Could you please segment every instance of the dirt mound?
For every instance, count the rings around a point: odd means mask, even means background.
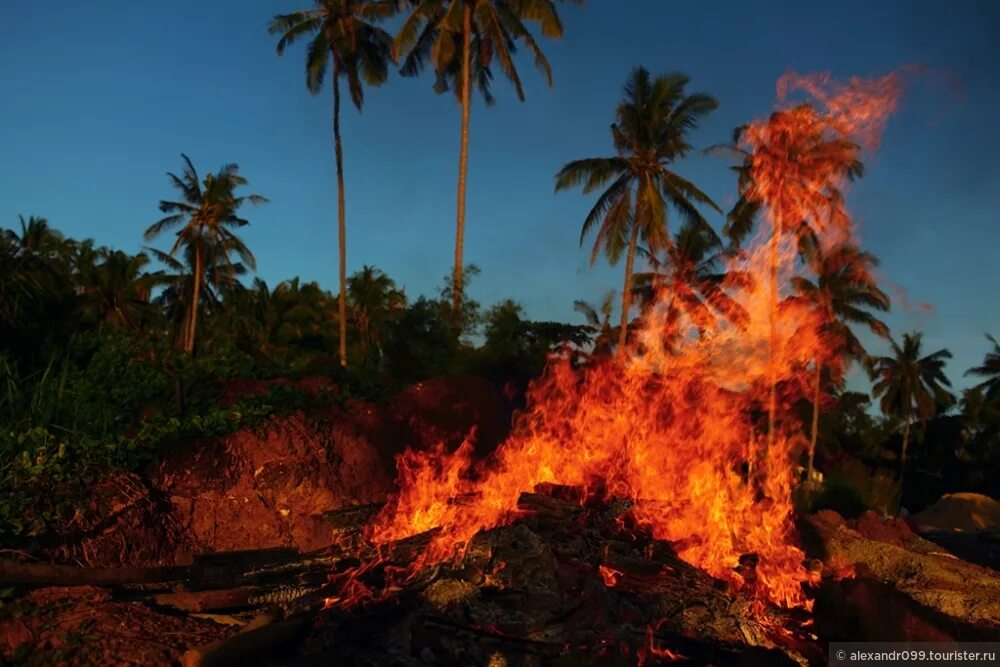
[[[142,603],[115,601],[108,590],[85,586],[81,587],[39,589],[0,609],[0,662],[30,665],[176,665],[185,651],[191,647],[235,634],[235,628],[197,617],[162,614]]]
[[[246,429],[212,442],[190,442],[161,461],[151,475],[152,486],[170,500],[169,518],[178,525],[184,543],[191,553],[287,546],[309,551],[331,543],[330,527],[321,514],[348,504],[372,502],[383,499],[392,486],[387,465],[363,425],[347,413],[330,414],[321,421],[299,413],[274,419],[267,427],[256,430]]]
[[[164,517],[165,505],[138,474],[126,473],[114,475],[91,486],[86,506],[78,508],[74,516],[61,526],[57,536],[43,546],[43,554],[49,559],[92,567],[130,566],[162,561],[171,558],[178,532],[175,523]]]
[[[177,525],[188,552],[243,550],[283,546],[306,551],[328,545],[332,539],[330,526],[322,514],[348,505],[383,501],[392,490],[395,473],[394,456],[407,448],[427,448],[441,442],[453,449],[475,428],[477,450],[491,450],[508,432],[502,402],[490,383],[480,378],[462,376],[435,379],[412,386],[381,406],[350,400],[345,408],[309,416],[301,413],[275,418],[265,429],[244,430],[214,441],[192,442],[168,455],[151,474],[153,489],[170,500],[169,522]],[[315,382],[297,386],[318,388]]]
[[[906,547],[916,536],[905,520],[892,517],[884,517],[872,511],[868,511],[856,519],[848,521],[847,525],[855,530],[867,539]]]
[[[923,532],[938,531],[969,531],[1000,530],[1000,502],[987,496],[974,493],[955,493],[945,495],[930,507],[910,517],[910,522]]]
[[[475,429],[477,449],[487,452],[506,436],[508,422],[502,401],[488,381],[473,377],[448,377],[423,382],[405,390],[382,406],[349,399],[344,407],[281,416],[256,429],[244,429],[218,439],[195,440],[179,444],[142,476],[132,474],[118,475],[92,486],[89,506],[77,514],[41,552],[48,559],[94,567],[185,563],[195,553],[286,547],[307,551],[328,545],[332,540],[331,527],[322,514],[349,505],[383,501],[392,490],[396,474],[394,456],[408,448],[423,449],[442,443],[453,450]],[[314,392],[333,386],[322,379],[229,383],[222,402],[236,402],[242,396],[263,394],[275,383]]]

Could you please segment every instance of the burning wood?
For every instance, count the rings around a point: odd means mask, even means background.
[[[657,540],[637,524],[630,502],[587,500],[583,489],[541,484],[534,492],[520,494],[513,524],[476,532],[456,557],[433,565],[421,554],[411,554],[426,565],[401,572],[390,559],[360,565],[349,578],[343,578],[323,621],[321,653],[325,659],[362,664],[379,662],[390,645],[400,656],[420,657],[420,664],[488,664],[499,655],[510,664],[561,659],[589,661],[613,655],[630,656],[633,661],[653,663],[672,653],[729,665],[754,654],[756,664],[804,664],[822,653],[806,628],[807,615],[774,607],[761,589],[747,586],[740,590],[683,561],[668,542]],[[755,558],[747,558],[744,567],[752,567]],[[433,537],[424,546],[433,549]],[[387,552],[398,557],[399,549]]]

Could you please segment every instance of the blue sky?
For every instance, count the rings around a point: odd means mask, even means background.
[[[579,226],[593,200],[576,192],[553,194],[553,175],[566,160],[611,153],[609,126],[628,71],[640,63],[655,72],[679,70],[692,77],[691,89],[713,93],[721,105],[692,138],[699,147],[726,140],[734,126],[765,114],[774,106],[775,80],[790,67],[801,72],[831,70],[835,77],[882,74],[905,63],[932,68],[906,96],[864,178],[849,196],[864,245],[882,259],[882,278],[896,305],[888,321],[896,333],[921,328],[929,350],[947,346],[955,355],[948,372],[959,387],[969,384],[960,373],[983,358],[987,330],[1000,336],[1000,267],[996,261],[1000,227],[1000,136],[994,123],[1000,103],[1000,4],[992,0],[799,2],[677,2],[641,0],[591,0],[586,7],[565,7],[565,38],[544,44],[556,76],[553,90],[521,59],[528,101],[521,105],[505,82],[496,83],[497,106],[474,105],[472,117],[466,257],[483,269],[469,291],[485,305],[512,296],[536,319],[580,321],[571,304],[578,297],[595,302],[621,282],[621,267],[588,264],[588,249],[578,247]],[[0,226],[15,226],[17,214],[44,216],[65,233],[134,252],[140,249],[142,231],[159,217],[157,201],[173,196],[164,172],[181,169],[180,152],[188,153],[202,173],[232,161],[271,204],[248,213],[253,223],[243,235],[258,257],[259,275],[272,284],[296,274],[333,289],[336,275],[335,187],[328,91],[314,98],[305,91],[301,48],[278,58],[264,25],[272,15],[300,8],[306,0],[176,0],[165,4],[108,0],[37,2],[11,0],[0,5]],[[452,262],[459,109],[451,95],[433,95],[430,79],[394,79],[384,88],[368,91],[363,115],[348,107],[344,115],[349,272],[371,263],[388,272],[412,296],[435,291]],[[727,208],[736,189],[723,160],[697,156],[676,167]]]

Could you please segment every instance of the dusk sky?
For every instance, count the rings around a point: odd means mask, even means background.
[[[554,174],[568,160],[612,153],[609,127],[629,69],[641,64],[655,73],[681,70],[692,78],[690,90],[711,92],[721,104],[692,138],[698,148],[729,139],[733,127],[767,114],[775,104],[775,81],[786,71],[831,71],[834,77],[879,75],[909,63],[929,68],[908,91],[890,122],[877,155],[867,157],[868,174],[848,198],[864,246],[882,259],[881,278],[895,305],[888,321],[896,336],[913,328],[924,331],[927,352],[946,346],[955,354],[947,373],[959,388],[971,384],[961,373],[983,359],[988,331],[1000,336],[1000,264],[1000,134],[996,127],[1000,99],[1000,1],[686,2],[663,0],[590,0],[585,7],[564,6],[565,39],[541,42],[553,66],[555,85],[550,91],[527,58],[520,59],[528,100],[521,105],[497,72],[495,108],[475,103],[472,112],[466,258],[483,269],[469,290],[484,306],[511,296],[535,319],[581,322],[571,303],[580,297],[596,304],[608,290],[620,289],[623,267],[589,266],[589,247],[578,247],[580,225],[594,199],[577,191],[553,194]],[[0,226],[16,227],[18,214],[43,216],[64,233],[135,253],[142,248],[142,231],[159,217],[158,200],[175,197],[164,172],[181,170],[181,151],[190,155],[201,174],[233,161],[270,205],[244,211],[253,223],[242,235],[258,258],[259,274],[270,286],[295,275],[336,289],[336,200],[329,88],[315,98],[305,91],[302,47],[278,57],[265,25],[273,15],[308,6],[309,0],[49,1],[8,0],[0,4],[0,152]],[[453,260],[459,109],[453,95],[434,95],[431,78],[403,79],[395,75],[384,88],[368,90],[362,115],[345,107],[344,127],[349,273],[368,263],[387,271],[412,297],[436,292]],[[726,209],[735,197],[735,182],[721,157],[694,157],[676,166]]]

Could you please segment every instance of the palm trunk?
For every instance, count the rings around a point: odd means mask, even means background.
[[[778,345],[777,328],[778,302],[778,247],[780,226],[776,219],[770,241],[770,273],[769,296],[770,300],[769,345],[770,355],[769,366],[770,384],[768,414],[768,431],[764,449],[761,460],[766,461],[774,442],[776,424],[777,402],[777,349]]]
[[[340,129],[340,101],[339,80],[340,72],[336,56],[334,56],[333,82],[332,80],[334,110],[333,115],[333,125],[338,193],[338,224],[339,282],[338,316],[339,320],[339,360],[342,367],[347,367],[346,263],[346,217],[343,170],[343,153]]]
[[[618,345],[618,353],[623,354],[625,350],[629,318],[634,260],[637,245],[638,233],[639,229],[637,223],[633,225],[626,263],[624,286],[622,296],[622,311]]]
[[[903,438],[901,452],[901,472],[905,471],[907,452],[911,424],[908,418],[905,422],[904,427]]]
[[[463,12],[463,47],[462,55],[461,126],[457,204],[457,215],[454,270],[453,275],[453,311],[456,322],[460,321],[463,289],[463,255],[466,197],[466,192],[471,94],[471,32],[472,8],[470,2],[465,2]]]
[[[821,391],[821,376],[822,368],[818,359],[814,360],[815,368],[815,379],[810,443],[809,447],[807,471],[807,480],[811,480],[814,467],[814,458],[818,435],[819,407],[819,403]]]
[[[184,339],[184,350],[188,355],[193,354],[195,342],[198,312],[202,277],[203,271],[202,246],[199,237],[199,240],[195,247],[195,255],[194,272],[192,284],[192,293],[186,325],[186,331]]]

